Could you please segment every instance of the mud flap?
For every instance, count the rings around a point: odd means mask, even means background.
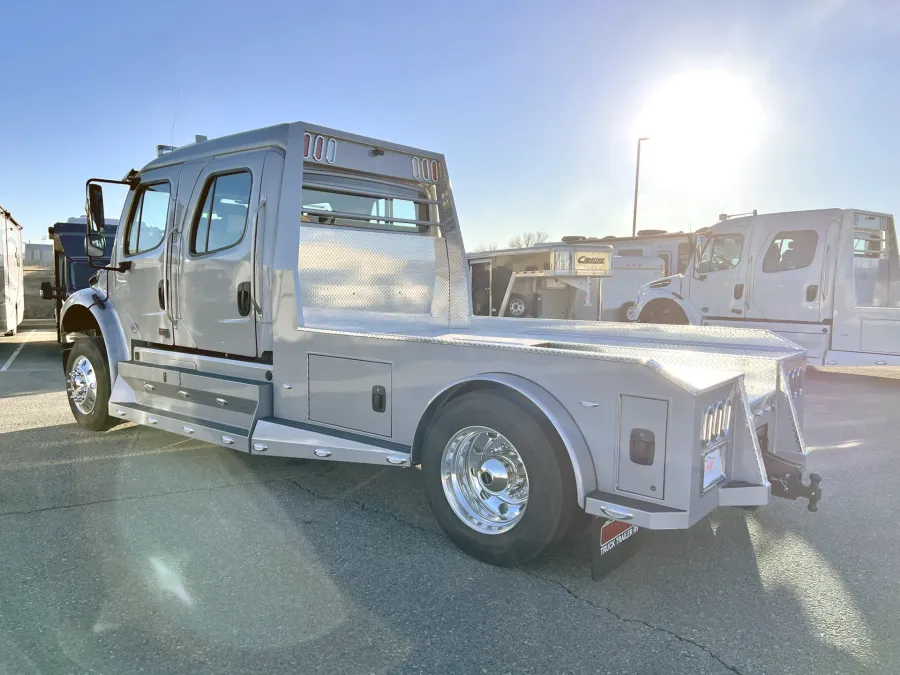
[[[604,577],[635,554],[641,545],[642,535],[638,526],[620,521],[610,520],[600,517],[595,517],[591,527],[591,541],[592,553],[591,572],[593,581],[598,581]]]

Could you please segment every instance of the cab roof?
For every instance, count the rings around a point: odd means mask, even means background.
[[[141,171],[146,171],[166,166],[182,163],[199,158],[264,148],[278,148],[283,151],[287,149],[289,134],[294,127],[314,133],[382,148],[433,159],[444,160],[442,154],[362,136],[300,121],[292,123],[285,123],[233,134],[185,145],[163,154],[146,164]]]

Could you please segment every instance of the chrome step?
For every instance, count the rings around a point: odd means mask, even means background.
[[[250,429],[259,418],[272,416],[272,387],[271,383],[168,366],[130,361],[119,364],[118,376],[112,392],[110,410],[114,404],[138,404],[162,414],[176,415],[199,420],[205,420],[211,424]]]
[[[132,402],[133,403],[110,403],[109,408],[110,415],[116,418],[158,428],[173,433],[245,452],[249,451],[250,429],[223,424],[158,409]]]

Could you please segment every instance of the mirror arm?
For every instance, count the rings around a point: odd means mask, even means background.
[[[117,266],[102,266],[94,263],[91,257],[88,257],[88,262],[91,268],[98,270],[104,270],[118,272],[128,272],[132,267],[132,261],[124,261]]]

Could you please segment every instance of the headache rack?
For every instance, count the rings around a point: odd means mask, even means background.
[[[417,226],[420,233],[426,229],[440,224],[437,212],[439,200],[423,196],[419,188],[405,185],[399,185],[375,178],[360,178],[340,175],[336,176],[342,183],[331,183],[312,180],[304,181],[302,189],[337,195],[385,200],[385,212],[376,214],[339,210],[317,208],[318,204],[304,205],[301,212],[304,217],[317,217],[320,224],[342,225],[336,219],[351,221],[352,226],[378,229],[387,226]],[[418,213],[427,209],[434,218],[408,218],[394,215],[394,201],[410,202]],[[395,187],[396,191],[357,187],[343,183],[357,180],[382,183],[386,188]],[[309,220],[315,226],[315,221]]]

